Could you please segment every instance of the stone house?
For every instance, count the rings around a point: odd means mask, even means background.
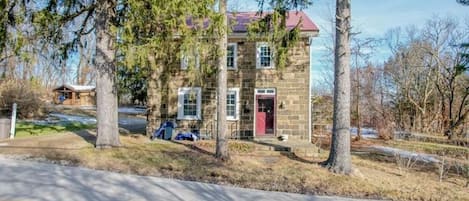
[[[287,27],[292,28],[300,22],[301,39],[294,48],[289,51],[288,62],[285,68],[281,70],[277,69],[273,60],[272,48],[264,41],[253,41],[247,39],[247,24],[254,20],[258,19],[255,12],[241,12],[230,16],[230,20],[235,20],[232,33],[228,37],[228,61],[227,120],[227,129],[232,138],[276,137],[285,134],[292,138],[308,140],[311,135],[310,91],[310,49],[312,38],[317,36],[319,31],[317,27],[309,17],[303,12],[290,12],[287,21]],[[159,103],[160,107],[157,114],[149,117],[149,121],[161,122],[167,120],[175,120],[178,126],[177,130],[197,130],[203,135],[214,136],[216,131],[216,109],[217,105],[216,96],[216,79],[208,76],[202,84],[194,86],[187,84],[187,62],[186,58],[182,58],[179,64],[180,68],[171,78],[165,81],[166,91]],[[148,92],[150,97],[155,92]]]

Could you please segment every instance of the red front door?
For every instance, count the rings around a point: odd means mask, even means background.
[[[275,97],[273,96],[269,96],[257,95],[256,98],[256,135],[258,136],[262,136],[268,134],[274,134],[275,120]]]

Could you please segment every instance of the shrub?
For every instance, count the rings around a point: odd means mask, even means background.
[[[394,135],[394,129],[393,122],[385,118],[382,119],[382,120],[378,122],[376,128],[377,126],[378,137],[382,139],[387,140],[393,139]]]
[[[0,82],[0,108],[4,108],[10,114],[13,103],[17,103],[17,116],[20,118],[30,118],[40,116],[43,114],[43,110],[45,103],[42,98],[46,91],[38,82],[33,80],[29,81],[17,80],[8,80]]]

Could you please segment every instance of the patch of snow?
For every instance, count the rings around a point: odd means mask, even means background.
[[[68,84],[70,85],[65,85],[68,86],[74,90],[77,91],[89,91],[95,89],[95,86],[81,85],[74,85]]]
[[[49,116],[58,118],[59,119],[62,121],[74,122],[78,122],[84,124],[96,124],[97,120],[93,117],[83,116],[74,115],[70,115],[58,113],[50,113]]]
[[[427,163],[439,163],[440,161],[433,155],[420,153],[414,152],[409,151],[396,148],[381,146],[373,146],[373,147],[376,151],[391,155],[398,155],[401,157],[409,159],[413,159],[419,161],[421,161]]]
[[[361,133],[360,131],[362,137],[367,138],[378,138],[378,132],[372,128],[360,128]],[[358,131],[359,130],[355,127],[353,127],[350,129],[351,135],[356,136]]]
[[[118,110],[119,113],[130,114],[146,114],[146,108],[129,107],[119,107]]]
[[[96,106],[79,106],[80,109],[87,110],[96,110]]]
[[[133,118],[119,117],[118,122],[121,125],[127,125],[142,124],[146,124],[146,119],[137,118]]]
[[[45,119],[47,120],[41,120],[31,121],[35,124],[42,125],[54,124],[58,124],[66,122],[78,122],[84,124],[96,124],[97,122],[96,118],[92,117],[75,115],[70,115],[58,113],[50,113],[48,118]],[[119,117],[118,122],[121,125],[146,124],[146,119],[129,117]]]

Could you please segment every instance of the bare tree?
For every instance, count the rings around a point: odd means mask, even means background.
[[[456,0],[457,2],[463,5],[468,6],[469,6],[469,0]]]
[[[432,117],[428,115],[430,103],[434,98],[435,87],[433,82],[436,77],[435,71],[431,68],[429,55],[426,55],[426,50],[431,47],[429,43],[421,39],[421,33],[414,26],[406,27],[405,32],[400,29],[395,29],[389,32],[386,39],[394,55],[385,63],[386,71],[393,81],[395,89],[395,108],[398,112],[398,118],[400,127],[423,132],[430,127],[427,127]]]
[[[455,18],[434,16],[420,29],[414,26],[407,27],[404,32],[400,29],[394,29],[387,34],[387,39],[394,55],[384,64],[384,71],[391,81],[390,92],[390,107],[394,111],[396,123],[403,129],[413,130],[422,132],[445,133],[451,138],[454,133],[461,133],[461,126],[467,117],[468,105],[467,87],[469,80],[467,62],[464,56],[468,50],[462,44],[469,39],[469,31],[459,25]]]
[[[454,139],[456,130],[464,122],[468,115],[469,111],[467,99],[469,94],[469,87],[468,83],[469,79],[465,74],[469,69],[467,60],[465,56],[468,52],[467,48],[462,45],[465,41],[469,40],[469,31],[463,28],[458,28],[459,24],[457,20],[449,17],[443,18],[437,16],[427,21],[423,33],[423,39],[431,44],[431,48],[427,49],[427,54],[431,56],[432,66],[437,73],[438,78],[434,81],[440,97],[440,113],[443,118],[442,124],[445,130],[444,133],[450,139]]]
[[[378,40],[374,38],[366,38],[362,39],[356,36],[352,37],[352,41],[351,54],[354,68],[355,72],[354,71],[355,76],[354,76],[352,84],[353,89],[352,90],[352,94],[356,97],[351,99],[355,101],[355,109],[354,114],[355,125],[357,128],[357,136],[355,140],[361,140],[361,114],[360,107],[361,101],[364,97],[360,94],[361,80],[361,67],[370,65],[367,65],[372,54],[378,43]]]

